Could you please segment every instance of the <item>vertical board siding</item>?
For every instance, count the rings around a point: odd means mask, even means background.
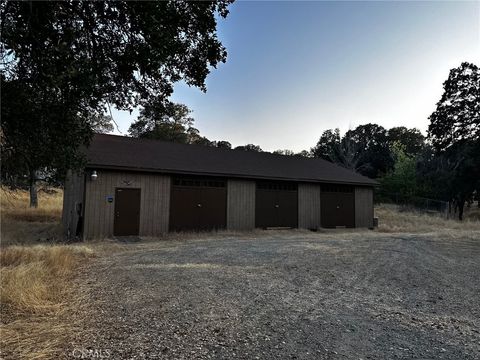
[[[170,177],[163,175],[108,171],[97,170],[98,177],[96,181],[88,180],[86,185],[85,202],[85,212],[84,235],[84,239],[99,239],[113,236],[114,223],[115,193],[115,188],[141,188],[140,223],[139,236],[158,236],[168,231],[170,192]],[[107,200],[108,195],[114,198],[110,204]]]
[[[232,230],[253,230],[255,226],[255,197],[256,185],[255,181],[241,180],[228,180],[227,191],[227,229]]]
[[[373,227],[374,208],[373,207],[373,188],[369,187],[355,187],[355,227],[360,228],[365,227],[369,228]]]
[[[77,204],[83,204],[84,173],[75,173],[68,171],[65,184],[63,200],[62,219],[63,230],[65,238],[74,238],[79,218],[77,211]]]
[[[319,184],[307,184],[300,183],[298,186],[298,227],[305,229],[316,229],[321,227],[321,208],[320,199],[321,193]]]

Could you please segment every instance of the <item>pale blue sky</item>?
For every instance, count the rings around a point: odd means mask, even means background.
[[[219,21],[219,36],[228,51],[227,63],[213,69],[207,80],[207,93],[181,84],[176,86],[173,100],[188,105],[193,111],[196,126],[202,134],[212,140],[228,140],[235,146],[250,143],[259,144],[264,150],[287,149],[298,151],[312,147],[325,129],[339,127],[343,132],[360,124],[375,122],[387,128],[401,125],[420,128],[424,133],[428,126],[428,119],[442,93],[442,84],[448,76],[449,70],[464,61],[480,64],[480,2],[249,2],[239,1],[231,5],[228,19]],[[136,114],[115,112],[114,117],[125,135]]]

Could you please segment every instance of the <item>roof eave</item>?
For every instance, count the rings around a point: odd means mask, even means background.
[[[267,176],[251,175],[228,173],[214,172],[186,171],[173,169],[164,169],[132,167],[128,167],[112,165],[107,165],[90,163],[84,168],[89,169],[97,168],[95,169],[128,171],[150,173],[168,174],[191,175],[213,176],[222,177],[226,177],[246,179],[276,180],[312,183],[329,183],[349,185],[366,186],[374,187],[380,185],[376,180],[370,180],[365,182],[359,181],[347,181],[324,179],[313,179],[289,177],[277,177]]]

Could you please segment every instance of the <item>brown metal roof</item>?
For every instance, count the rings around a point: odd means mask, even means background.
[[[88,168],[97,168],[169,173],[209,175],[248,178],[285,180],[307,182],[324,182],[354,184],[374,186],[377,182],[354,172],[321,159],[316,159],[245,151],[222,149],[198,145],[189,145],[162,141],[101,134],[96,134],[87,152]]]

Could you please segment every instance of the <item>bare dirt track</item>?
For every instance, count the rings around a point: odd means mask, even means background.
[[[272,359],[285,358],[308,359],[480,359],[480,233],[472,232],[465,236],[451,236],[435,234],[382,234],[371,232],[335,234],[289,231],[247,235],[231,236],[132,244],[125,250],[98,259],[81,277],[87,282],[92,314],[85,330],[78,333],[76,341],[65,353],[71,355],[74,349],[101,351],[116,359],[210,359]]]

